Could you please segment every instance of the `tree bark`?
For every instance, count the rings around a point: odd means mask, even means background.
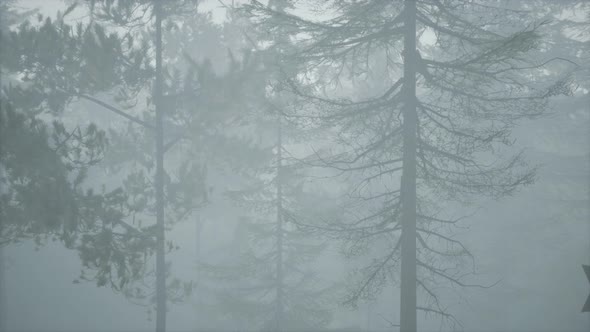
[[[194,287],[192,293],[193,297],[196,301],[198,310],[194,311],[195,325],[195,331],[202,331],[201,322],[201,317],[199,314],[201,307],[202,301],[199,292],[200,279],[201,275],[199,265],[201,261],[201,238],[203,225],[203,221],[199,212],[198,211],[195,217],[196,231],[195,236],[196,240],[195,251],[195,261],[197,268],[195,275],[195,280]]]
[[[417,328],[416,306],[417,302],[416,291],[416,160],[417,136],[416,87],[416,0],[405,0],[404,19],[405,30],[404,43],[404,58],[403,99],[403,168],[401,182],[402,223],[401,246],[401,279],[400,302],[400,332],[415,332]]]
[[[154,93],[156,132],[156,149],[155,153],[156,157],[156,170],[155,179],[156,201],[157,246],[156,259],[156,332],[165,332],[166,328],[166,280],[165,247],[164,192],[164,151],[163,128],[162,87],[162,0],[155,0],[154,5],[154,12],[156,23],[156,38],[155,42],[156,54],[156,67]]]
[[[276,265],[277,272],[276,279],[277,285],[276,324],[276,332],[282,332],[283,326],[284,307],[283,270],[283,229],[282,206],[283,203],[282,190],[282,138],[281,117],[279,114],[278,119],[278,128],[277,132],[278,136],[277,141],[277,173],[276,177],[277,193],[277,213],[276,217],[277,229],[277,258]]]
[[[7,318],[6,311],[7,308],[6,303],[6,295],[5,276],[6,266],[5,262],[4,247],[0,244],[0,332],[7,331],[6,322],[6,316]],[[1,219],[0,222],[0,236],[2,235],[3,227]]]

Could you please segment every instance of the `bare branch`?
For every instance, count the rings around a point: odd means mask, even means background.
[[[90,96],[83,94],[75,94],[77,97],[85,99],[101,106],[129,120],[146,128],[153,130],[156,128],[152,125],[140,119],[130,115],[117,108],[110,105],[100,100]]]

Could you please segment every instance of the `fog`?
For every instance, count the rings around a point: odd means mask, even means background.
[[[590,263],[590,3],[586,1],[339,0],[0,0],[0,331],[364,331],[589,331],[590,323],[590,277],[582,268]]]

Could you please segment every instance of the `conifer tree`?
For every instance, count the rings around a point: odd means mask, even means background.
[[[195,76],[187,76],[186,85],[178,87],[178,79],[162,67],[162,16],[194,8],[195,4],[188,1],[171,2],[153,1],[94,1],[88,1],[92,19],[90,23],[71,26],[63,19],[77,7],[75,3],[54,21],[39,16],[39,25],[23,24],[6,38],[8,42],[2,53],[3,66],[24,74],[23,79],[29,86],[27,100],[38,102],[27,106],[30,112],[40,112],[49,109],[59,114],[72,100],[83,99],[128,120],[130,124],[123,136],[111,131],[111,138],[135,137],[135,152],[126,156],[141,157],[134,163],[144,166],[128,174],[124,174],[123,188],[104,195],[86,197],[92,203],[85,207],[84,213],[94,218],[76,219],[78,229],[75,247],[80,253],[84,268],[81,278],[95,280],[99,286],[110,285],[114,290],[123,292],[127,297],[144,305],[156,304],[156,330],[165,331],[166,302],[176,300],[184,292],[190,291],[190,284],[182,285],[175,279],[166,285],[167,268],[164,259],[166,248],[171,249],[174,245],[164,239],[166,204],[175,215],[167,220],[183,218],[203,199],[202,190],[203,170],[189,160],[181,164],[176,179],[166,174],[163,167],[164,154],[182,140],[190,138],[173,125],[179,104],[191,93],[177,94],[181,88],[189,88]],[[54,130],[61,136],[85,138],[80,129],[71,133],[59,126]],[[139,116],[134,114],[131,106],[142,96],[148,97]],[[145,225],[138,220],[151,215],[152,199],[156,217],[156,225]],[[150,297],[151,290],[142,286],[152,275],[156,280],[155,293]],[[13,101],[22,95],[20,87],[11,87],[10,94]],[[116,92],[114,102],[95,96],[100,93],[108,93]],[[149,268],[148,259],[153,253],[156,257],[156,266],[154,275]],[[155,151],[148,146],[145,154],[144,139],[152,139],[157,143]],[[106,22],[126,29],[123,33],[110,31]],[[155,165],[154,186],[147,177]],[[88,153],[80,147],[73,146],[74,153]],[[171,133],[164,137],[165,121]],[[149,28],[152,16],[156,23],[153,30]],[[90,134],[97,133],[96,127],[90,127]],[[163,117],[164,107],[169,118]]]
[[[317,153],[315,162],[355,175],[354,195],[366,203],[368,213],[349,222],[331,224],[332,230],[355,235],[354,246],[362,249],[381,238],[390,243],[386,251],[360,272],[358,283],[348,300],[353,303],[360,298],[373,295],[389,280],[396,280],[391,269],[400,268],[400,331],[417,331],[417,309],[453,320],[433,290],[435,283],[446,282],[459,286],[473,286],[464,280],[465,269],[451,261],[471,257],[470,252],[448,230],[461,219],[450,218],[441,209],[448,202],[474,201],[479,196],[503,197],[534,180],[534,169],[527,168],[522,153],[506,157],[503,147],[511,145],[510,132],[519,119],[538,117],[546,111],[548,97],[570,91],[568,77],[549,78],[538,75],[546,65],[560,59],[541,59],[535,52],[542,40],[538,31],[543,22],[522,23],[531,17],[524,12],[502,7],[499,3],[428,0],[386,1],[353,1],[341,0],[305,7],[306,1],[294,1],[301,6],[287,13],[271,9],[254,0],[245,9],[269,36],[286,36],[298,41],[297,50],[285,57],[284,62],[298,64],[298,76],[290,78],[292,91],[316,105],[316,111],[306,117],[330,123],[343,132],[338,137],[341,149],[339,154]],[[366,80],[373,95],[360,98],[344,97],[332,88],[339,85],[357,87]],[[303,9],[325,13],[313,19],[297,14]],[[417,289],[426,296],[426,303],[417,302]]]
[[[319,209],[313,210],[310,203],[323,201],[321,195],[313,194],[305,180],[305,173],[288,151],[288,146],[303,138],[310,139],[312,133],[304,131],[283,116],[288,108],[298,107],[295,97],[283,90],[277,77],[281,76],[281,69],[274,60],[281,50],[265,49],[256,43],[256,35],[249,36],[247,26],[245,37],[251,41],[255,50],[251,56],[258,59],[258,70],[249,77],[250,97],[242,112],[247,114],[247,128],[258,137],[246,135],[244,147],[249,153],[239,155],[247,158],[239,161],[242,187],[226,192],[231,199],[246,210],[245,216],[238,220],[228,259],[221,264],[201,264],[202,268],[211,276],[210,287],[218,309],[233,320],[238,328],[244,328],[244,323],[253,328],[268,331],[288,331],[317,329],[326,326],[330,321],[330,315],[328,299],[333,289],[322,286],[311,270],[313,262],[325,246],[319,241],[302,232],[295,226],[299,223],[309,223],[319,215]],[[271,1],[268,5],[280,11],[288,4],[283,1]]]

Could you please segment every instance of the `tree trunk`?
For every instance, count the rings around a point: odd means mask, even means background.
[[[416,89],[416,21],[416,0],[405,0],[404,22],[405,26],[404,47],[403,110],[403,168],[401,182],[401,209],[402,223],[401,246],[401,279],[400,302],[400,332],[413,332],[417,331],[416,298],[416,160],[417,138]]]
[[[195,280],[193,289],[192,294],[195,301],[197,305],[198,310],[194,312],[195,323],[195,327],[196,331],[202,331],[201,322],[201,317],[199,313],[202,307],[201,304],[202,304],[201,299],[199,292],[200,279],[201,275],[199,266],[201,261],[201,239],[203,224],[200,213],[198,211],[195,217],[196,230],[195,239],[196,237],[195,253],[195,261],[197,268],[195,275]]]
[[[277,256],[276,267],[277,271],[276,280],[277,284],[276,313],[276,332],[282,332],[283,326],[284,307],[283,270],[283,229],[282,206],[282,160],[282,141],[281,118],[279,114],[278,119],[277,158],[277,173],[276,177],[277,193],[277,213],[276,217],[277,227]]]
[[[5,275],[6,267],[5,260],[4,249],[2,245],[0,245],[0,332],[7,331],[6,322],[7,317],[6,312],[7,307],[6,304],[6,298]],[[2,224],[2,220],[0,220],[0,237],[2,234],[3,227]]]
[[[164,153],[163,130],[162,87],[162,10],[161,6],[162,0],[155,0],[154,6],[156,37],[155,43],[156,53],[156,67],[154,93],[156,132],[156,170],[155,179],[156,201],[157,244],[156,261],[156,332],[165,332],[166,328],[166,274],[165,251],[164,188]]]

